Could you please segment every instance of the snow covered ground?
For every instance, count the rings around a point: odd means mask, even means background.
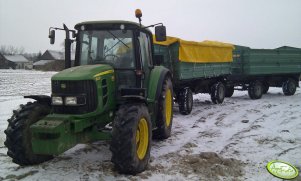
[[[199,94],[194,96],[194,109],[190,115],[184,116],[178,112],[178,107],[174,106],[174,114],[172,136],[165,141],[152,141],[151,161],[147,170],[135,176],[120,175],[114,170],[110,159],[109,142],[103,141],[85,145],[81,144],[48,162],[33,166],[21,167],[11,162],[11,158],[6,155],[7,150],[4,145],[5,137],[4,131],[7,126],[7,119],[12,115],[12,110],[17,109],[19,104],[23,104],[30,100],[23,99],[22,95],[35,94],[50,94],[50,77],[56,72],[45,72],[18,70],[0,70],[0,180],[112,180],[279,180],[268,173],[265,167],[268,162],[274,160],[280,160],[288,162],[294,165],[300,170],[301,166],[301,92],[299,88],[294,96],[284,96],[281,88],[270,88],[270,91],[259,100],[250,100],[246,92],[235,91],[233,97],[225,99],[224,103],[220,105],[215,105],[211,103],[209,95]],[[300,176],[294,180],[301,180]]]

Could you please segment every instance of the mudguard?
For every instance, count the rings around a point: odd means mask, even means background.
[[[160,95],[164,81],[166,77],[166,76],[170,76],[171,79],[172,77],[170,71],[166,68],[162,66],[155,66],[151,73],[150,78],[148,89],[148,102],[156,102],[158,99]]]

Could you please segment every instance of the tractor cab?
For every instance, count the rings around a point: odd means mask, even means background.
[[[154,67],[152,34],[148,27],[153,27],[156,25],[162,25],[155,27],[156,37],[158,41],[166,40],[166,29],[161,23],[145,27],[141,25],[141,18],[138,13],[140,24],[126,21],[97,21],[83,22],[76,25],[74,30],[69,30],[65,24],[63,29],[57,28],[50,28],[49,37],[52,44],[54,43],[55,34],[55,30],[63,30],[66,32],[65,47],[65,64],[65,68],[69,68],[71,64],[70,61],[70,48],[72,42],[76,42],[76,53],[74,66],[82,66],[97,65],[98,67],[110,65],[112,69],[108,71],[114,72],[114,80],[118,86],[116,88],[117,99],[132,98],[145,99],[147,96],[147,88],[151,71]],[[69,33],[72,33],[74,40],[70,40]]]
[[[98,22],[86,22],[75,25],[75,28],[78,32],[76,42],[77,42],[75,66],[94,65],[102,66],[103,63],[112,66],[115,73],[117,87],[118,89],[118,98],[125,96],[132,96],[144,98],[147,95],[145,91],[149,81],[148,79],[150,72],[153,67],[152,40],[152,36],[150,31],[139,26],[139,24],[123,21],[102,21]]]

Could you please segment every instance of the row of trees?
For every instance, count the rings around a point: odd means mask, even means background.
[[[37,53],[25,53],[25,51],[24,47],[17,47],[9,45],[10,46],[5,45],[1,45],[0,48],[0,53],[3,55],[22,55],[26,57],[28,59],[35,62],[36,61],[38,61],[42,55],[42,53],[41,52]]]
[[[2,45],[0,47],[0,53],[4,55],[9,55],[24,54],[25,52],[25,51],[24,47],[16,47],[9,45],[10,46]]]

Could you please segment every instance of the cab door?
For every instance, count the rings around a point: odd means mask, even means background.
[[[151,44],[151,37],[149,34],[142,31],[140,31],[138,35],[138,41],[141,66],[141,71],[142,71],[140,76],[141,84],[143,88],[147,88],[148,86],[150,75],[151,70],[153,67],[152,53]],[[138,73],[139,75],[139,72]]]

